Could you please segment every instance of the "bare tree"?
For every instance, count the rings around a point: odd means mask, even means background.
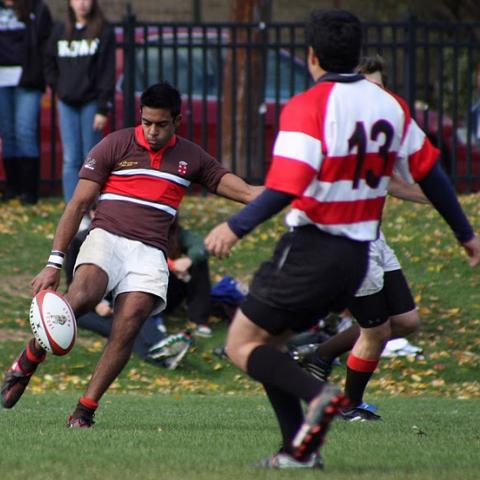
[[[258,146],[259,129],[262,115],[262,107],[264,100],[266,64],[263,54],[264,43],[261,38],[264,33],[264,22],[271,20],[272,6],[272,0],[232,0],[230,20],[236,24],[254,23],[259,26],[252,30],[240,25],[232,30],[231,47],[227,53],[223,76],[222,141],[222,160],[225,165],[235,170],[238,175],[261,178],[263,171],[264,160]]]

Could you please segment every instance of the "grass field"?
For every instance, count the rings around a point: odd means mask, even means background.
[[[32,380],[28,393],[13,411],[0,410],[0,478],[90,478],[169,479],[192,478],[210,479],[294,477],[313,478],[313,472],[258,472],[250,466],[253,461],[273,452],[278,447],[278,431],[260,389],[225,361],[213,355],[212,348],[223,343],[226,325],[216,324],[212,339],[200,339],[176,371],[170,372],[133,358],[102,402],[95,430],[84,432],[68,431],[63,424],[84,388],[105,341],[87,332],[81,332],[75,349],[65,358],[49,358]],[[325,449],[328,479],[478,479],[479,461],[477,453],[480,441],[475,408],[480,397],[480,269],[471,270],[447,227],[429,207],[390,201],[385,213],[384,231],[391,245],[396,249],[417,301],[423,322],[422,332],[412,342],[424,348],[424,360],[408,358],[383,361],[369,388],[367,400],[377,403],[385,420],[377,425],[336,423]],[[30,208],[14,203],[1,206],[0,243],[0,371],[5,370],[30,334],[26,313],[31,300],[29,282],[45,263],[62,206],[53,198]],[[260,261],[268,257],[275,240],[284,229],[281,214],[242,241],[228,260],[211,260],[213,281],[227,274],[247,282]],[[203,233],[239,207],[218,198],[187,198],[182,207],[182,221]],[[461,198],[475,225],[480,226],[479,197],[472,195]],[[181,312],[167,321],[170,331],[182,330],[186,320]],[[342,381],[343,368],[334,370],[333,380]]]
[[[110,394],[98,415],[98,422],[94,429],[86,431],[73,431],[65,428],[65,417],[76,401],[76,395],[48,393],[43,395],[26,396],[14,411],[0,411],[1,477],[7,479],[102,479],[157,480],[198,479],[205,480],[289,478],[343,480],[351,479],[400,480],[477,480],[480,466],[478,425],[472,420],[477,402],[426,398],[377,398],[386,418],[383,422],[349,423],[338,421],[334,424],[323,453],[326,466],[325,472],[275,472],[256,469],[253,465],[255,461],[273,452],[278,446],[278,436],[274,419],[264,398],[239,396],[159,395],[150,398],[133,394]]]

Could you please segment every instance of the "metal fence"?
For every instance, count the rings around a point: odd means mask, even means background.
[[[140,22],[133,15],[129,15],[117,26],[117,82],[111,128],[116,129],[135,124],[139,118],[138,98],[141,91],[149,85],[163,79],[177,86],[183,95],[183,123],[179,133],[196,142],[249,181],[261,182],[270,163],[272,145],[282,105],[294,94],[307,88],[311,81],[305,66],[306,53],[303,24],[191,24],[187,23],[167,24]],[[388,87],[405,98],[418,122],[441,151],[444,165],[459,191],[475,191],[480,189],[480,132],[478,100],[480,55],[478,47],[480,23],[446,23],[420,22],[412,17],[402,22],[365,24],[365,55],[379,53],[385,58],[388,68]],[[42,174],[45,185],[58,191],[61,156],[54,115],[50,115],[42,129],[42,142],[48,138],[50,146],[42,146],[44,164]],[[53,98],[45,102],[45,108],[54,108]]]

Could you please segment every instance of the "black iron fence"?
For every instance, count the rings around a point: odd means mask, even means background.
[[[177,86],[183,95],[183,122],[180,133],[198,143],[237,173],[250,181],[261,182],[270,163],[272,145],[282,105],[294,94],[307,88],[311,82],[305,64],[306,51],[302,24],[192,24],[186,23],[166,24],[138,21],[134,15],[128,15],[117,27],[117,84],[110,128],[116,129],[136,124],[139,117],[138,98],[141,91],[149,85],[164,78]],[[365,55],[380,54],[386,59],[389,88],[405,97],[418,122],[441,151],[444,165],[459,191],[475,191],[480,189],[480,113],[478,98],[480,82],[480,52],[478,46],[480,23],[444,23],[420,22],[413,17],[403,22],[365,24]],[[60,143],[55,132],[54,114],[43,116],[42,141],[50,144],[42,145],[43,159],[43,181],[49,190],[58,189],[61,158]],[[45,108],[54,109],[53,97],[45,99]]]

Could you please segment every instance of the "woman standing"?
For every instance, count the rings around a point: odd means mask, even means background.
[[[6,178],[6,187],[1,200],[9,200],[20,195],[23,203],[36,203],[38,198],[39,154],[39,117],[41,96],[45,88],[45,82],[43,74],[43,53],[52,25],[51,15],[47,6],[40,0],[0,0],[0,136],[2,140],[3,161]]]
[[[97,0],[69,0],[66,22],[55,25],[48,44],[45,67],[47,83],[56,91],[59,101],[60,130],[63,149],[63,188],[65,204],[71,199],[78,181],[78,172],[90,149],[100,141],[103,129],[107,122],[107,116],[111,106],[114,92],[115,72],[115,45],[114,30],[105,19]]]

